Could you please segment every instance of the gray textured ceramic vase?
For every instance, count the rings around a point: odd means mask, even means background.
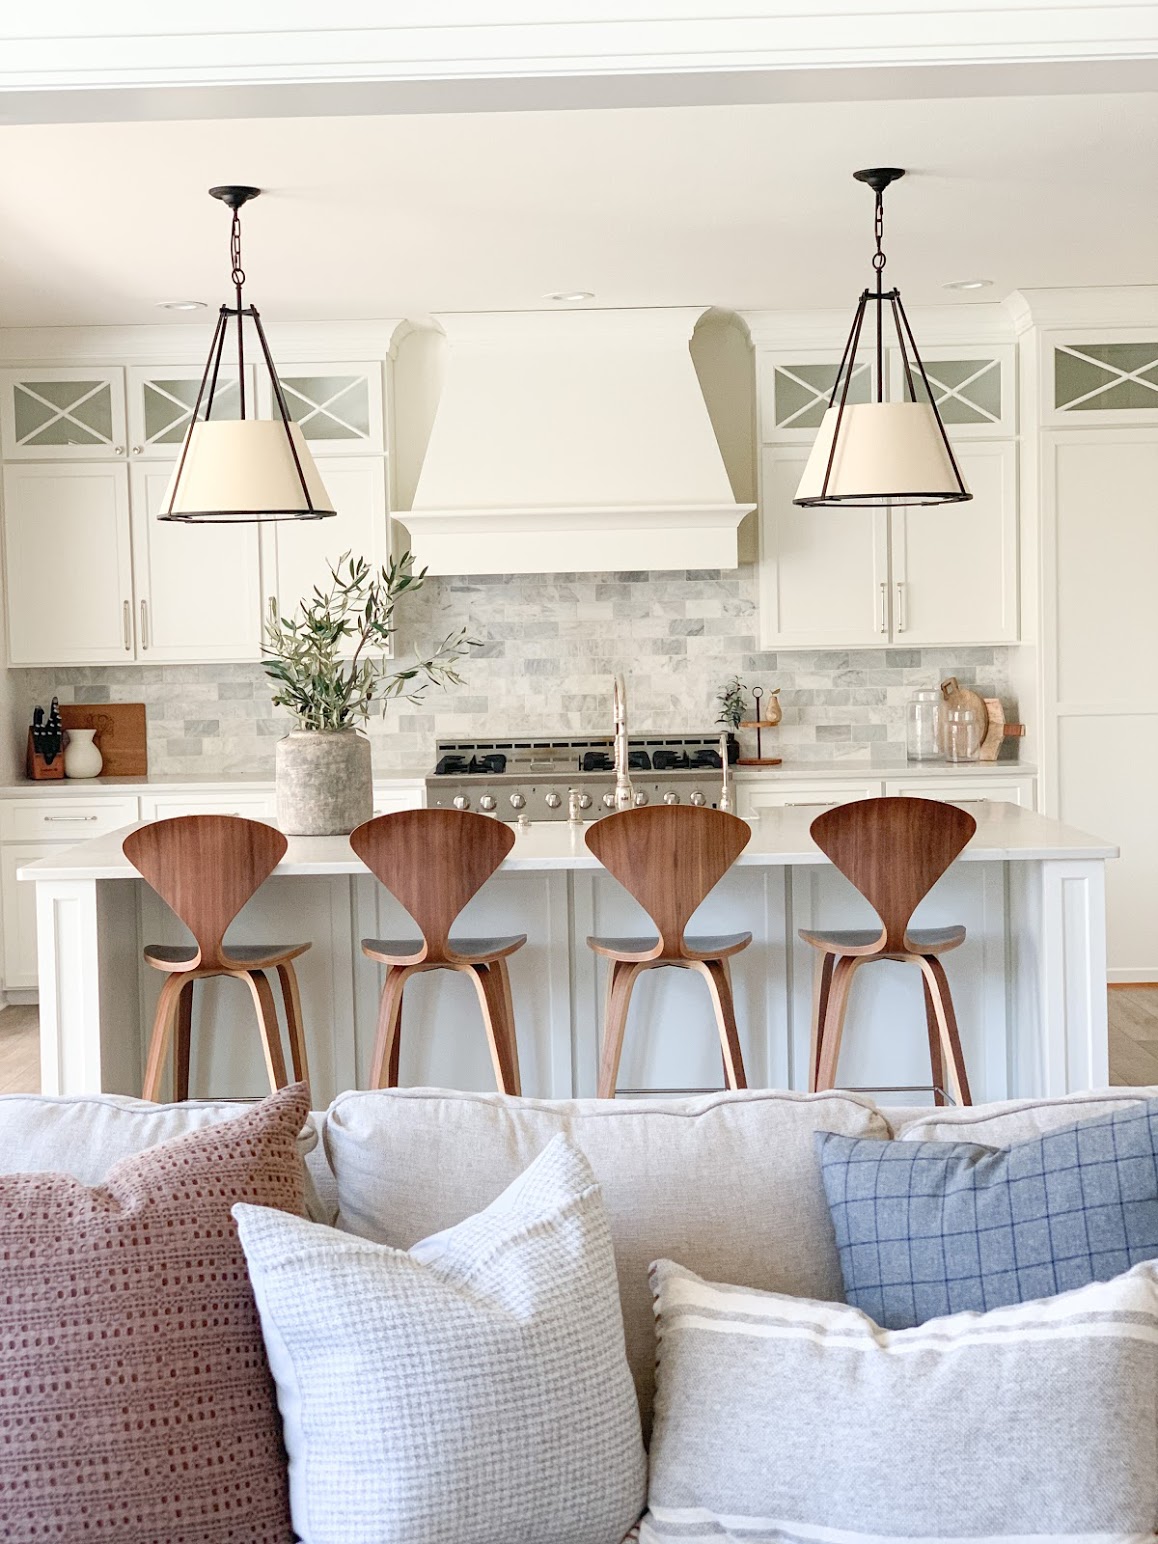
[[[294,731],[277,742],[275,763],[277,824],[286,835],[332,835],[347,834],[374,814],[370,740],[352,728],[334,731]]]

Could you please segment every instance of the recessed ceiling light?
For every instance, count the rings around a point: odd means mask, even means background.
[[[979,290],[992,285],[994,281],[990,279],[968,279],[944,283],[943,287],[949,290],[958,291],[970,291]]]
[[[544,298],[560,303],[578,303],[594,299],[594,292],[584,291],[571,291],[569,292],[554,292],[547,294]]]
[[[207,303],[199,300],[166,300],[155,303],[158,308],[179,311],[193,311],[207,308]]]

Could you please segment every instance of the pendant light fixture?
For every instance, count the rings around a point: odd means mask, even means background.
[[[875,507],[891,505],[924,505],[967,501],[971,498],[951,447],[897,289],[883,290],[883,191],[905,171],[886,167],[856,171],[853,176],[873,189],[875,196],[875,288],[862,291],[825,414],[793,502],[804,507]],[[848,395],[866,317],[871,307],[875,328],[870,322],[870,335],[875,346],[875,402],[849,404]],[[904,401],[884,401],[886,306],[889,312],[903,378]],[[918,377],[924,388],[921,401],[916,394]]]
[[[292,422],[256,306],[243,306],[244,271],[241,265],[240,208],[261,193],[259,188],[226,184],[208,190],[231,210],[231,255],[235,305],[222,305],[187,433],[158,519],[191,523],[222,523],[325,518],[336,514],[299,426]],[[270,383],[275,416],[269,420],[246,415],[247,405],[244,319],[252,321]],[[240,418],[212,418],[222,360],[234,320],[240,408]]]

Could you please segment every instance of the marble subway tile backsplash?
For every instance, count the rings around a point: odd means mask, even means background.
[[[932,686],[948,674],[1009,701],[1008,650],[1002,648],[845,650],[762,652],[757,641],[755,572],[747,567],[736,571],[459,577],[432,580],[410,600],[398,639],[400,656],[464,625],[480,645],[463,665],[464,686],[430,695],[419,705],[397,700],[369,724],[377,770],[431,767],[435,739],[610,734],[611,677],[619,669],[626,674],[632,732],[707,731],[715,727],[717,691],[734,672],[750,687],[779,688],[784,722],[766,737],[766,752],[822,765],[844,759],[904,760],[905,703],[915,686]],[[274,743],[292,723],[272,706],[266,678],[258,664],[89,667],[11,672],[20,741],[33,705],[59,695],[61,701],[143,701],[147,704],[150,769],[156,775],[272,776]]]

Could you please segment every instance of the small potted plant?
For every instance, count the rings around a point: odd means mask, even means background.
[[[277,743],[275,768],[278,826],[289,835],[346,834],[373,814],[371,745],[361,729],[375,707],[398,695],[417,702],[430,687],[462,684],[456,665],[475,644],[462,629],[445,637],[431,653],[398,666],[388,657],[399,601],[423,586],[426,570],[415,572],[410,552],[378,569],[347,552],[330,569],[331,583],[300,603],[292,617],[273,616],[266,622],[263,667],[274,686],[273,704],[290,709],[297,722],[295,729]]]
[[[747,687],[736,675],[717,694],[717,699],[720,709],[716,722],[724,725],[734,734],[739,728],[745,716]]]

